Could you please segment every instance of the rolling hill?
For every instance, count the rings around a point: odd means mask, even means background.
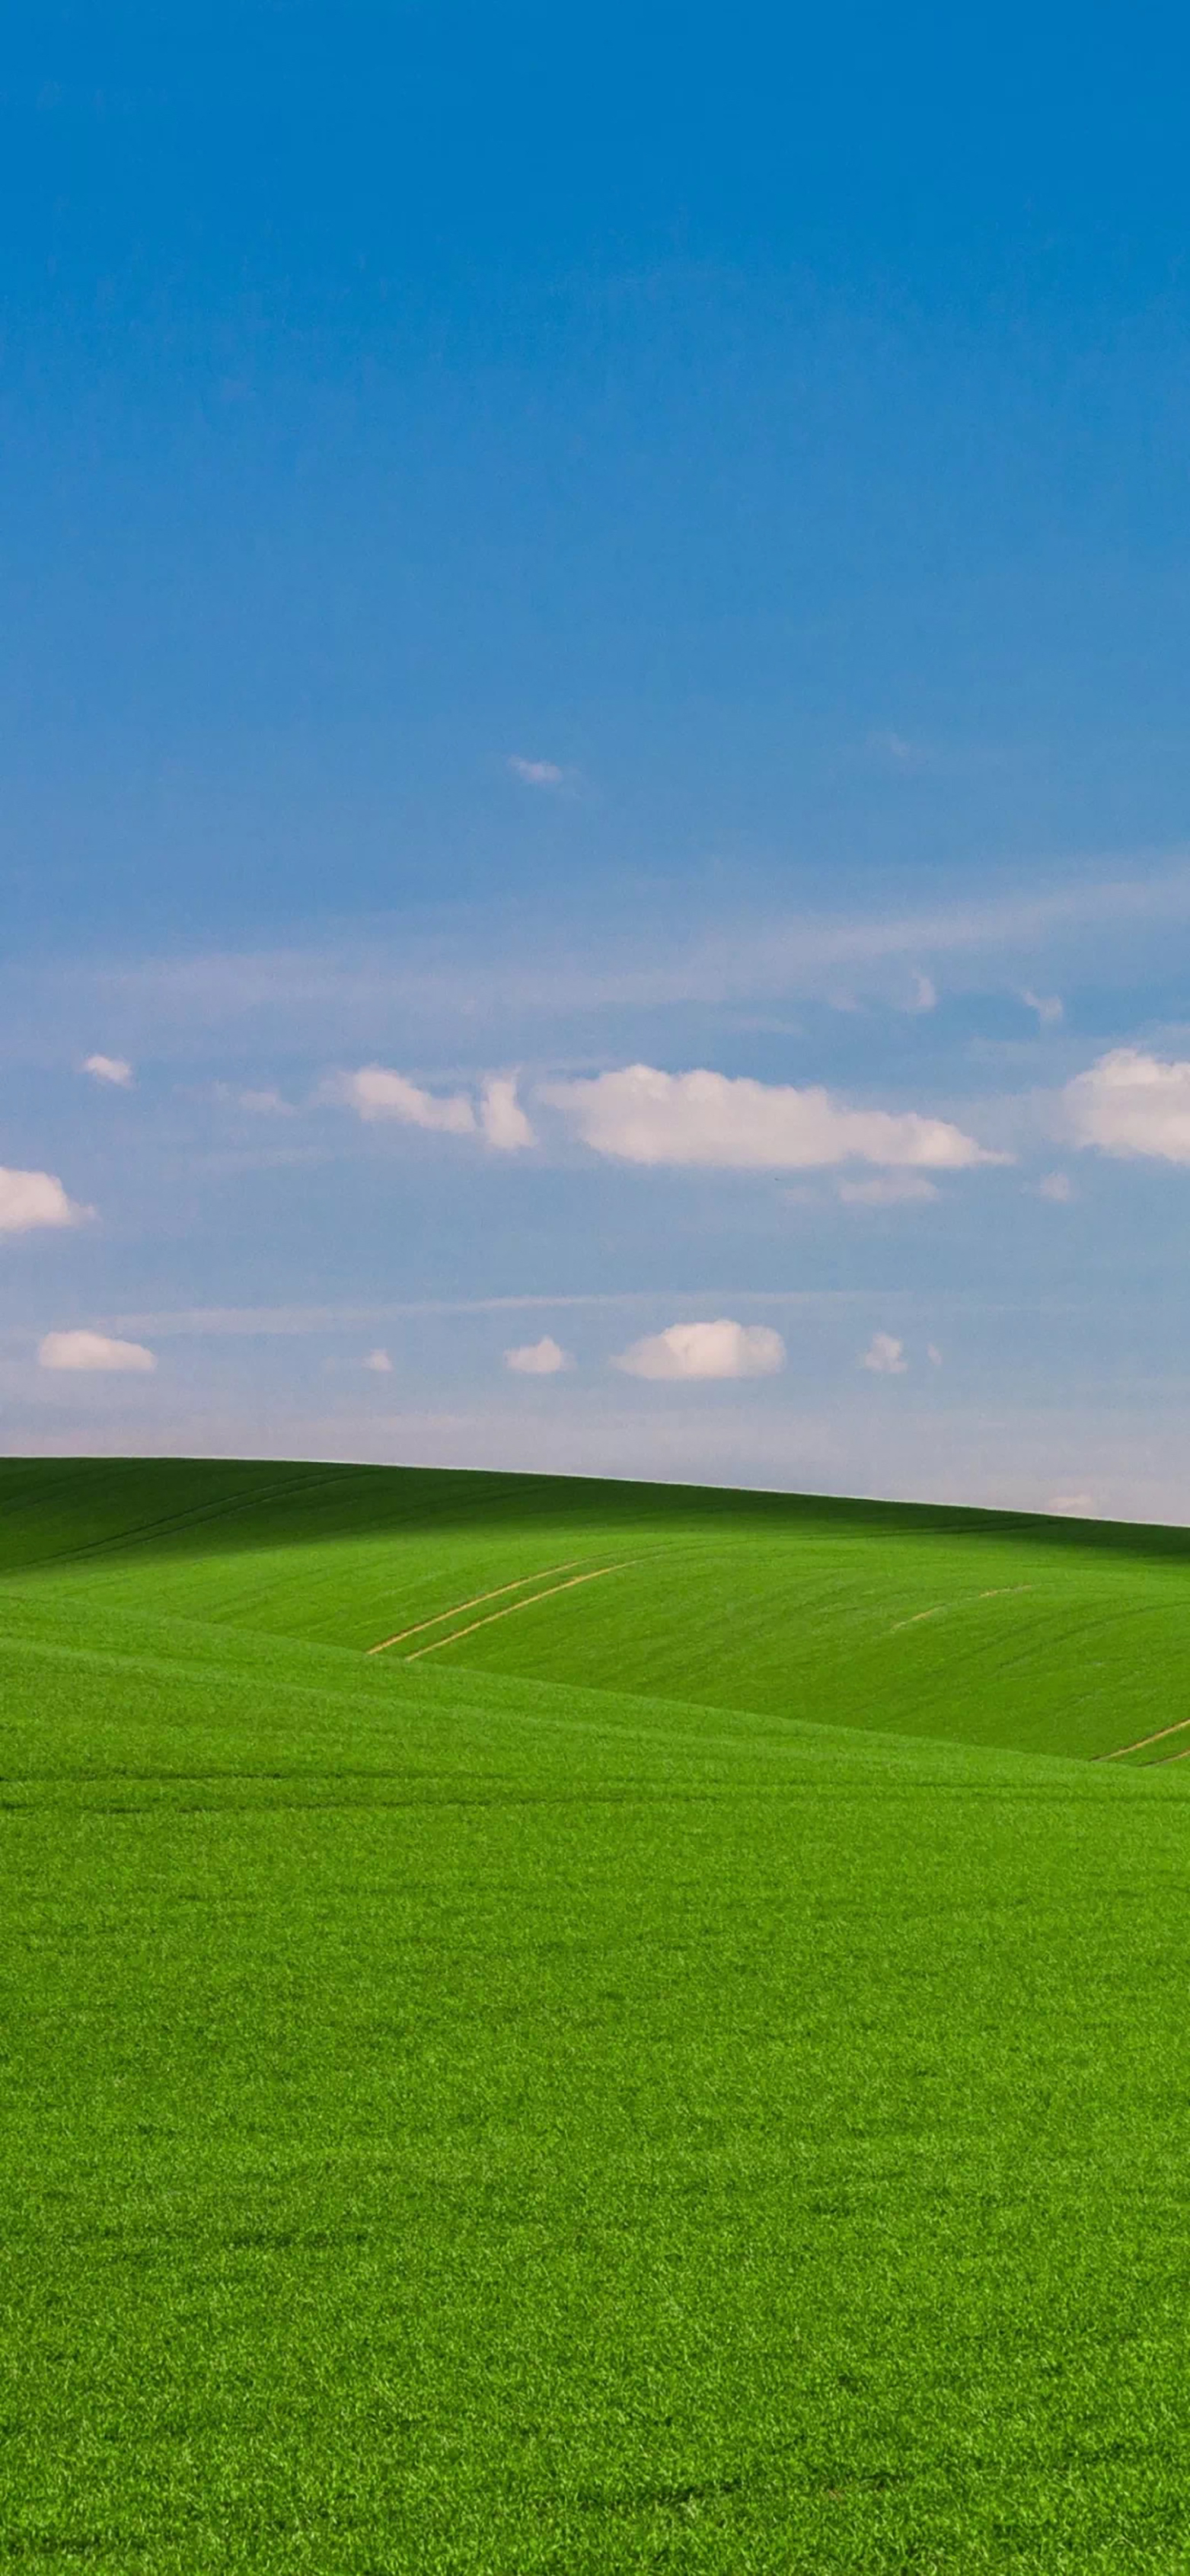
[[[743,1711],[1049,1752],[1106,1757],[1163,1727],[1190,1726],[1190,1532],[731,1491],[373,1468],[102,1460],[0,1465],[0,1578],[10,1615],[128,1619],[179,1620],[360,1653],[379,1647],[398,1663],[654,1694]],[[1178,1758],[1177,1736],[1142,1749],[1147,1760]]]
[[[1188,1534],[772,1496],[377,1469],[85,1460],[0,1466],[0,1868],[5,2266],[0,2557],[41,2568],[295,2576],[596,2576],[596,2571],[1038,2571],[1182,2570],[1190,2549],[1185,2412],[1188,1925]]]

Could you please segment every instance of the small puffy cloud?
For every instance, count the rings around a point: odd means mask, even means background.
[[[872,1373],[893,1375],[906,1373],[908,1365],[901,1340],[883,1331],[876,1331],[868,1348],[860,1357],[859,1365]]]
[[[1022,992],[1020,997],[1024,1004],[1037,1015],[1040,1026],[1045,1027],[1059,1024],[1064,1016],[1064,1005],[1058,996],[1041,996],[1026,988]]]
[[[21,1233],[41,1228],[60,1228],[77,1224],[88,1212],[71,1202],[58,1178],[45,1172],[17,1170],[0,1167],[0,1233]]]
[[[852,1109],[835,1100],[823,1087],[776,1086],[702,1069],[674,1075],[640,1064],[595,1077],[552,1085],[542,1095],[565,1114],[581,1138],[596,1152],[640,1164],[745,1169],[809,1169],[857,1161],[888,1167],[958,1168],[1008,1158],[989,1153],[950,1122],[909,1113]]]
[[[1182,1164],[1190,1163],[1190,1061],[1163,1061],[1134,1048],[1120,1048],[1104,1056],[1093,1067],[1067,1084],[1060,1096],[1064,1129],[1075,1144],[1120,1156],[1146,1156]]]
[[[927,1359],[932,1366],[940,1368],[943,1364],[943,1356],[938,1346],[933,1343],[928,1343],[926,1353]]]
[[[783,1369],[787,1355],[781,1335],[765,1325],[746,1326],[727,1318],[705,1323],[678,1323],[660,1333],[642,1338],[613,1359],[612,1365],[631,1375],[650,1380],[690,1380],[739,1379],[770,1375]]]
[[[526,758],[518,755],[508,755],[506,764],[510,772],[524,784],[539,789],[556,789],[565,783],[566,773],[563,768],[546,760]]]
[[[464,1094],[434,1095],[397,1072],[375,1065],[339,1076],[330,1087],[332,1096],[355,1110],[360,1117],[368,1122],[390,1120],[432,1131],[462,1134],[475,1132],[476,1120],[471,1100]]]
[[[108,1337],[89,1330],[49,1332],[40,1343],[37,1360],[42,1368],[55,1371],[150,1373],[157,1369],[156,1357],[147,1347],[132,1341]]]
[[[386,1350],[382,1348],[376,1348],[365,1357],[362,1363],[364,1369],[377,1375],[387,1375],[393,1373],[393,1364]]]
[[[131,1087],[134,1079],[133,1068],[127,1060],[94,1052],[84,1061],[83,1070],[97,1080],[123,1088]]]
[[[1094,1496],[1087,1492],[1051,1496],[1045,1507],[1046,1512],[1060,1516],[1089,1517],[1094,1513]]]
[[[918,971],[914,978],[914,991],[908,1007],[913,1013],[928,1013],[936,1007],[938,998],[936,986],[930,977]]]
[[[878,1175],[862,1180],[840,1179],[835,1185],[837,1197],[845,1204],[878,1207],[902,1204],[918,1204],[936,1200],[939,1195],[936,1185],[922,1173],[906,1171]]]
[[[505,1367],[515,1373],[530,1375],[553,1375],[573,1365],[572,1357],[551,1336],[545,1335],[536,1343],[506,1350],[503,1355]]]
[[[488,1143],[497,1150],[510,1151],[533,1145],[536,1141],[534,1131],[518,1100],[516,1076],[490,1075],[484,1080],[480,1118],[483,1133]]]
[[[1036,1195],[1055,1204],[1066,1204],[1074,1197],[1073,1185],[1068,1175],[1061,1171],[1054,1171],[1043,1176],[1036,1184]]]

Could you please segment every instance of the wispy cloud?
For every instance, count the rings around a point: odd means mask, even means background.
[[[434,1298],[366,1304],[162,1309],[114,1314],[104,1320],[113,1333],[148,1333],[156,1339],[290,1338],[365,1331],[402,1322],[458,1316],[550,1315],[577,1312],[624,1312],[687,1300],[706,1303],[706,1290],[649,1288],[553,1293],[536,1291],[479,1298]],[[871,1292],[863,1289],[835,1288],[814,1290],[720,1287],[709,1293],[726,1302],[823,1315],[865,1303]],[[1,1339],[25,1341],[28,1334],[12,1327]]]
[[[892,727],[880,727],[869,733],[866,746],[869,755],[881,767],[906,776],[920,773],[932,766],[932,756],[928,748]]]
[[[257,1089],[247,1088],[236,1093],[237,1105],[250,1114],[269,1117],[295,1115],[293,1108],[276,1088],[268,1087]]]
[[[506,765],[511,774],[524,784],[535,789],[555,790],[566,784],[568,772],[562,767],[548,760],[529,758],[511,753],[506,760]]]
[[[642,1008],[751,1003],[800,995],[837,998],[862,977],[880,984],[887,968],[908,965],[929,978],[942,960],[999,958],[1010,978],[1012,963],[1050,946],[1190,919],[1190,871],[1183,862],[1147,872],[1134,856],[1113,879],[1084,870],[1076,883],[1010,892],[987,902],[882,914],[771,916],[745,925],[709,918],[682,940],[669,921],[635,924],[630,945],[602,926],[573,926],[556,945],[526,941],[521,917],[493,910],[468,944],[429,919],[417,933],[378,919],[370,932],[312,947],[136,959],[124,963],[58,962],[49,978],[28,967],[0,972],[0,1017],[7,1052],[36,1053],[85,1016],[118,1015],[144,1049],[176,1059],[222,1029],[248,1031],[261,1046],[292,1048],[295,1030],[325,1053],[356,1041],[381,1048],[398,1008],[423,1024],[507,1027],[514,1017]]]
[[[930,1203],[939,1197],[937,1186],[922,1173],[909,1171],[902,1173],[888,1173],[861,1180],[841,1179],[835,1183],[836,1194],[843,1204],[881,1208],[897,1205]]]
[[[1037,1015],[1040,1026],[1047,1027],[1060,1024],[1064,1017],[1064,1004],[1057,995],[1040,995],[1027,988],[1023,988],[1020,997],[1023,1003]]]
[[[119,1373],[153,1373],[157,1365],[155,1355],[145,1346],[130,1340],[106,1336],[93,1330],[50,1331],[42,1338],[38,1351],[38,1366],[49,1371]]]

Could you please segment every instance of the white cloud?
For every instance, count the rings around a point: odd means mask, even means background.
[[[462,1091],[444,1095],[432,1093],[400,1073],[376,1064],[336,1076],[324,1085],[321,1096],[351,1107],[363,1119],[370,1122],[391,1120],[425,1130],[460,1135],[480,1133],[495,1150],[510,1151],[535,1144],[535,1133],[518,1099],[515,1075],[491,1074],[484,1079],[478,1117],[472,1099]],[[251,1106],[273,1109],[285,1106],[275,1094],[253,1095]]]
[[[534,1131],[518,1100],[516,1076],[490,1075],[484,1081],[480,1116],[484,1137],[494,1149],[509,1151],[533,1145],[536,1141]]]
[[[892,1167],[958,1168],[1009,1158],[989,1153],[951,1123],[910,1113],[849,1109],[820,1087],[775,1086],[700,1069],[675,1076],[641,1064],[599,1076],[550,1086],[541,1095],[565,1113],[583,1140],[597,1152],[637,1163],[745,1169],[814,1168],[856,1160]]]
[[[1063,1516],[1088,1517],[1094,1514],[1094,1496],[1088,1492],[1053,1495],[1044,1506],[1048,1513]]]
[[[901,1340],[883,1331],[876,1331],[866,1352],[861,1355],[859,1365],[873,1373],[884,1374],[904,1374],[908,1367]]]
[[[930,1343],[927,1346],[926,1356],[930,1364],[935,1367],[943,1366],[943,1354],[936,1344]]]
[[[134,1078],[132,1065],[126,1060],[107,1056],[101,1053],[94,1053],[85,1060],[83,1070],[97,1080],[125,1088],[132,1086]]]
[[[510,772],[526,785],[538,788],[557,788],[564,783],[566,773],[561,767],[549,761],[528,759],[517,755],[508,755],[506,764]]]
[[[1036,1185],[1036,1194],[1048,1201],[1058,1204],[1068,1203],[1074,1196],[1073,1185],[1068,1175],[1061,1171],[1054,1171],[1043,1176]]]
[[[76,1224],[89,1212],[71,1203],[58,1177],[44,1172],[0,1168],[0,1233],[20,1233],[42,1228],[59,1228]]]
[[[1058,996],[1041,996],[1026,988],[1021,992],[1021,999],[1029,1009],[1035,1012],[1042,1027],[1050,1026],[1061,1022],[1064,1016],[1064,1005]]]
[[[1064,1127],[1075,1144],[1122,1156],[1147,1156],[1183,1164],[1190,1163],[1190,1061],[1163,1061],[1134,1048],[1114,1050],[1065,1086],[1061,1096]]]
[[[774,1329],[762,1325],[745,1326],[726,1318],[707,1323],[678,1323],[659,1333],[642,1338],[613,1359],[612,1365],[634,1376],[655,1380],[740,1379],[773,1374],[784,1368],[786,1357],[784,1341]]]
[[[362,1362],[363,1369],[379,1375],[385,1375],[393,1373],[393,1363],[385,1348],[379,1347],[372,1350]]]
[[[937,1186],[922,1173],[907,1171],[902,1173],[890,1173],[863,1180],[840,1179],[835,1185],[837,1197],[845,1204],[880,1207],[898,1204],[930,1202],[939,1197]]]
[[[913,997],[908,1006],[913,1013],[928,1013],[936,1007],[938,998],[937,989],[930,976],[920,972],[915,973]]]
[[[536,1343],[508,1349],[503,1354],[505,1368],[515,1373],[530,1375],[552,1375],[573,1366],[572,1358],[551,1335],[545,1335]]]
[[[471,1100],[463,1094],[434,1095],[413,1083],[403,1075],[375,1064],[337,1077],[329,1087],[331,1096],[351,1107],[366,1121],[394,1120],[423,1129],[458,1134],[473,1133],[477,1124]]]
[[[108,1337],[89,1330],[49,1332],[40,1343],[38,1354],[39,1365],[47,1370],[134,1373],[152,1373],[157,1365],[155,1355],[146,1347],[136,1342]]]

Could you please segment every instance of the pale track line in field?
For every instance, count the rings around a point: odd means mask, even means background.
[[[551,1568],[543,1569],[493,1589],[480,1596],[474,1596],[441,1612],[412,1625],[365,1650],[368,1657],[384,1651],[408,1637],[456,1616],[467,1610],[534,1582],[542,1580],[548,1575],[566,1572],[580,1560],[569,1560]]]
[[[1098,1761],[1118,1759],[1190,1727],[1190,1716],[1163,1728],[1135,1742],[1094,1758]],[[1180,1755],[1166,1758],[1181,1758]]]
[[[936,1606],[913,1615],[909,1618],[896,1623],[887,1633],[892,1634],[900,1632],[909,1626],[944,1614],[947,1610],[964,1607],[962,1601]],[[1003,1597],[1031,1591],[1032,1584],[1012,1587],[1002,1587],[984,1591],[976,1597],[980,1600]]]
[[[412,1655],[402,1659],[406,1663],[421,1659],[425,1655],[457,1642],[479,1629],[567,1590],[628,1568],[632,1560],[570,1577],[567,1582],[550,1587],[546,1592],[534,1594],[529,1600],[511,1603],[503,1609],[416,1650]]]

